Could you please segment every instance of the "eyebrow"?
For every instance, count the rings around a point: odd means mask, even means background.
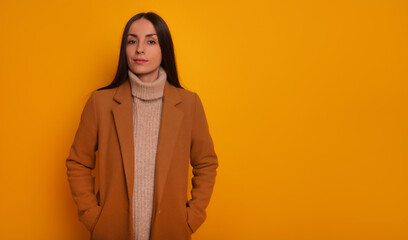
[[[138,37],[137,34],[135,34],[129,33],[128,36],[130,36],[137,37],[138,39]],[[146,37],[150,37],[154,35],[158,35],[156,34],[153,33],[145,35]]]

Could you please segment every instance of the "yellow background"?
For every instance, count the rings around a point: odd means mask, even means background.
[[[174,40],[176,57],[182,85],[187,89],[198,92],[203,102],[220,164],[213,197],[208,209],[208,219],[193,236],[193,240],[216,239],[336,240],[397,240],[408,239],[408,113],[407,109],[408,97],[408,1],[398,1],[266,1],[119,1],[0,1],[0,95],[1,99],[0,136],[0,239],[88,239],[88,233],[79,221],[66,177],[65,161],[72,143],[82,109],[91,91],[111,82],[117,67],[121,34],[128,19],[140,11],[154,11],[163,17],[168,24]]]

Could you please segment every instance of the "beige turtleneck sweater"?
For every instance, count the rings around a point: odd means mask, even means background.
[[[133,101],[134,147],[134,179],[133,202],[134,240],[150,240],[150,232],[152,215],[154,183],[155,163],[157,148],[160,124],[164,86],[166,81],[167,76],[165,71],[160,65],[158,78],[152,82],[142,82],[129,68],[128,73],[131,86],[131,90]]]

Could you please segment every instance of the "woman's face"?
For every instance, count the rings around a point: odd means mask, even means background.
[[[128,33],[127,39],[126,50],[127,62],[130,69],[134,73],[139,77],[139,79],[145,82],[151,82],[158,78],[158,71],[162,60],[161,49],[158,40],[157,34],[153,25],[151,22],[144,18],[140,18],[142,19],[137,20],[132,23]]]

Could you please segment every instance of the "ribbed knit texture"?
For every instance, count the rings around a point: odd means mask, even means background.
[[[166,81],[166,72],[160,65],[158,78],[152,82],[143,82],[129,69],[128,71],[133,101],[134,147],[134,179],[133,204],[134,240],[149,240],[150,236],[153,202],[155,163],[157,148],[160,124],[164,86]]]

